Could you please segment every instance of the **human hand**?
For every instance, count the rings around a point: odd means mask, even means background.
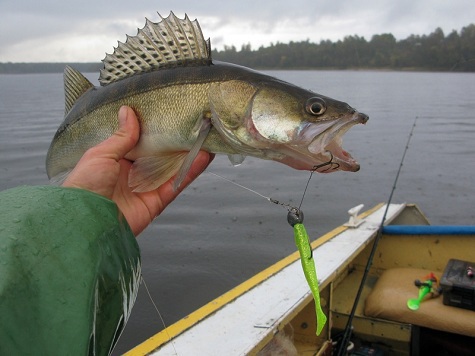
[[[84,189],[97,193],[114,201],[123,213],[133,232],[136,236],[146,228],[152,221],[158,215],[177,197],[180,192],[203,172],[213,159],[214,155],[201,150],[195,159],[189,172],[177,191],[173,190],[174,177],[156,189],[148,192],[140,193],[134,193],[128,185],[128,175],[133,162],[123,158],[137,144],[140,133],[139,123],[135,114],[131,108],[125,106],[120,109],[118,114],[119,122],[119,130],[113,136],[88,150],[83,156],[63,184],[64,187],[72,187]]]

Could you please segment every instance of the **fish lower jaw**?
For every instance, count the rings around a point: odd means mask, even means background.
[[[354,159],[347,152],[343,150],[343,154],[346,156],[344,160],[340,157],[333,156],[332,164],[333,170],[339,170],[343,171],[356,172],[360,170],[360,166],[358,162]]]
[[[333,142],[326,147],[327,153],[329,157],[329,161],[331,161],[331,166],[329,172],[333,170],[337,170],[354,172],[359,171],[360,167],[359,163],[353,158],[349,152],[345,150],[339,145]]]
[[[360,169],[359,163],[352,157],[350,153],[344,150],[337,144],[326,146],[325,150],[317,154],[309,152],[305,153],[295,151],[290,154],[286,155],[283,159],[279,159],[278,161],[291,167],[298,170],[302,170],[315,171],[321,173],[329,173],[337,171],[344,171],[355,172]]]

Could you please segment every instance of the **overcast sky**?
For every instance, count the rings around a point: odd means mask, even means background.
[[[391,33],[399,40],[413,34],[429,34],[440,26],[446,34],[475,22],[475,0],[316,0],[225,0],[190,0],[186,1],[174,0],[117,0],[113,1],[93,0],[70,1],[44,0],[0,0],[0,62],[96,62],[103,59],[106,52],[111,53],[118,40],[125,41],[125,34],[135,35],[138,27],[143,27],[146,17],[155,22],[159,19],[157,11],[166,16],[172,9],[180,19],[187,13],[191,19],[198,19],[206,39],[210,36],[213,48],[222,49],[224,45],[233,45],[240,49],[242,44],[250,43],[253,49],[272,43],[306,40],[317,42],[323,39],[337,40],[349,35],[358,35],[370,40],[373,34]]]

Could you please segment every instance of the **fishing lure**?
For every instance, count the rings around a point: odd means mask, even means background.
[[[421,303],[430,292],[431,299],[440,295],[441,289],[439,286],[439,281],[437,277],[431,272],[430,274],[425,277],[424,283],[419,280],[414,281],[415,286],[419,288],[419,293],[418,298],[414,298],[408,299],[407,304],[408,308],[412,310],[418,310]]]
[[[309,238],[303,223],[303,212],[297,208],[291,208],[287,216],[287,220],[294,230],[294,236],[295,242],[300,254],[301,262],[305,277],[314,298],[317,323],[316,335],[320,335],[327,320],[327,318],[322,309],[320,301],[320,296],[318,282],[312,249],[309,242]]]

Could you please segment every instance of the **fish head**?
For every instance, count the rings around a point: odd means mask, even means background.
[[[299,170],[315,170],[319,172],[348,171],[358,171],[360,166],[350,154],[342,148],[342,136],[354,125],[367,122],[368,116],[358,112],[346,103],[297,87],[290,84],[276,80],[254,84],[239,82],[229,82],[219,86],[219,95],[213,96],[215,118],[213,124],[227,141],[241,153],[280,162]]]
[[[342,147],[342,137],[351,127],[359,123],[363,124],[367,122],[368,116],[358,112],[346,103],[290,85],[280,85],[261,88],[253,97],[252,111],[248,125],[255,139],[260,143],[265,142],[282,155],[272,158],[296,169],[309,170],[315,169],[320,172],[332,172],[337,170],[348,171],[358,171],[360,167],[357,161],[346,151]]]

